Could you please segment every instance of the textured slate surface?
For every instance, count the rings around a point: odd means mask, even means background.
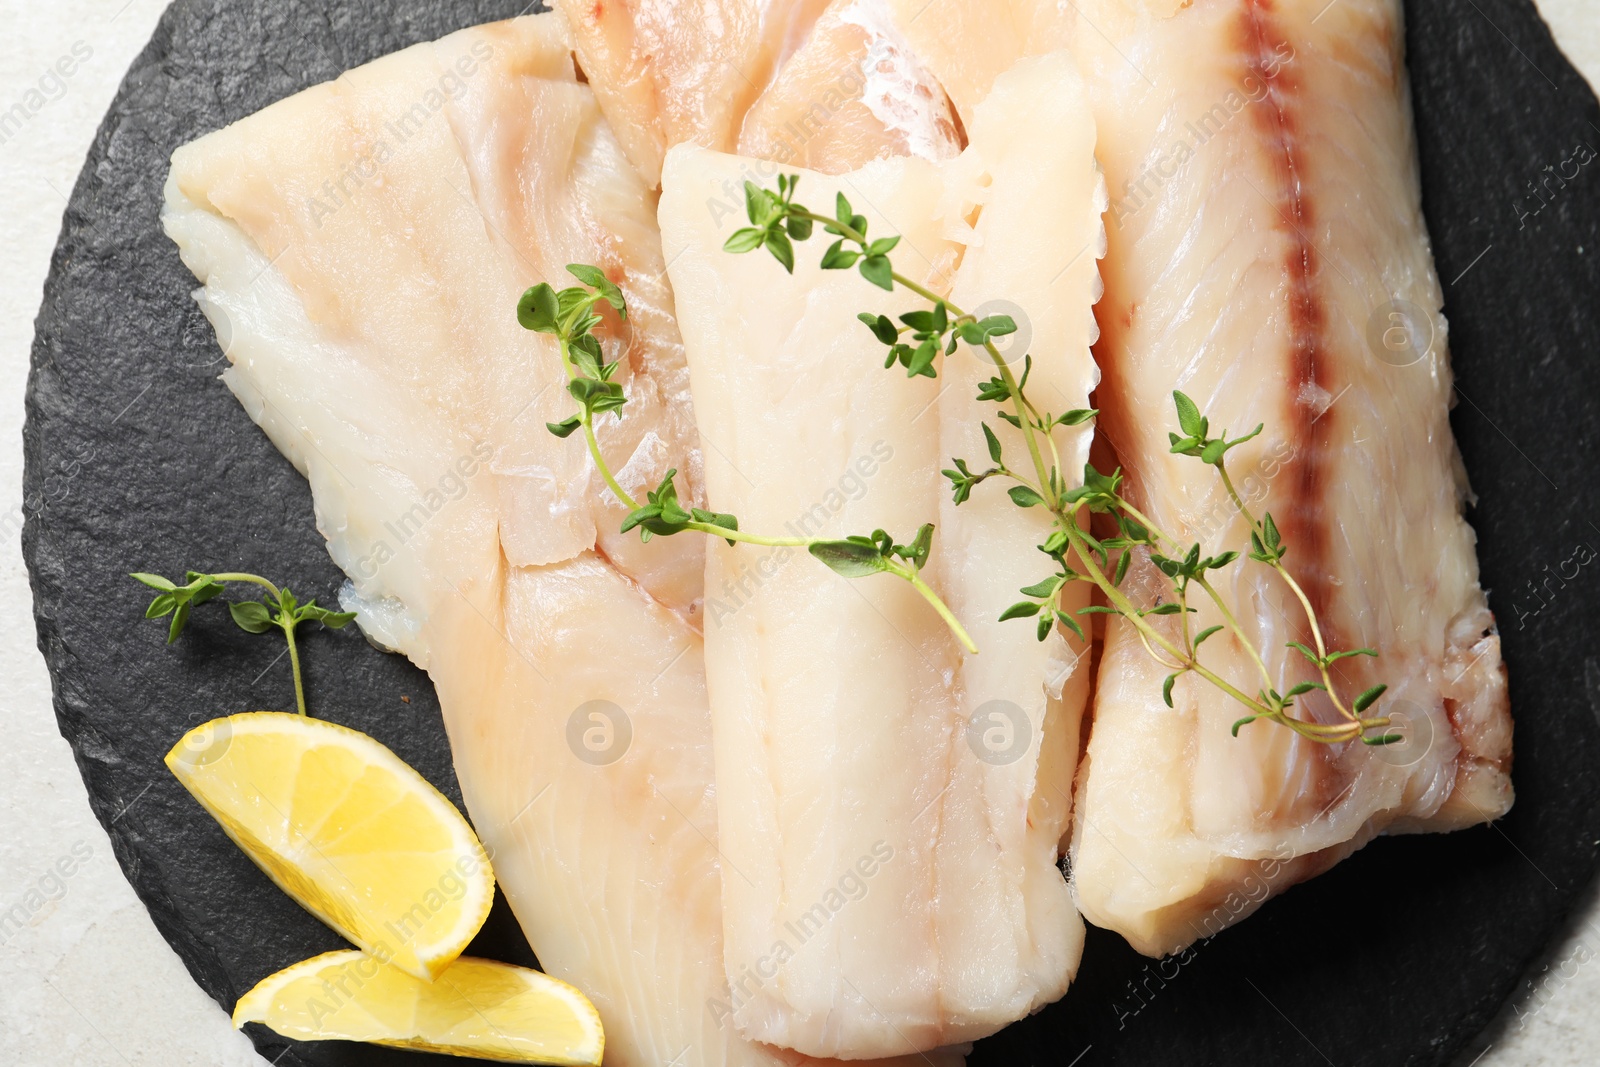
[[[1092,930],[1079,982],[1065,1001],[977,1046],[972,1064],[1445,1064],[1462,1054],[1552,936],[1595,870],[1600,838],[1600,638],[1593,600],[1600,566],[1573,564],[1581,544],[1600,549],[1593,492],[1600,467],[1600,268],[1600,166],[1589,163],[1536,200],[1530,183],[1566,172],[1579,142],[1600,148],[1600,108],[1526,3],[1509,0],[1429,0],[1409,6],[1409,42],[1428,217],[1446,293],[1461,400],[1453,419],[1475,487],[1483,575],[1501,624],[1517,716],[1517,808],[1499,825],[1444,837],[1378,841],[1325,877],[1291,891],[1243,925],[1164,964],[1139,958],[1114,936]],[[139,623],[144,593],[122,575],[131,569],[240,568],[292,579],[299,593],[330,598],[340,579],[313,527],[309,489],[215,379],[223,357],[188,293],[193,284],[156,222],[167,157],[174,146],[390,50],[521,9],[516,2],[388,0],[378,4],[178,0],[133,68],[104,122],[72,197],[37,325],[26,429],[26,551],[59,720],[127,876],[197,981],[225,1007],[262,976],[340,941],[269,884],[162,768],[159,758],[185,729],[214,715],[292,702],[279,644],[236,631],[216,608],[201,611],[178,646],[165,648],[160,626]],[[424,675],[348,633],[312,632],[305,646],[309,690],[318,713],[374,734],[459,801],[434,694]],[[295,1045],[257,1029],[257,1047],[281,1065],[424,1064],[428,1057],[346,1044]],[[525,963],[532,958],[502,902],[473,951]],[[1383,524],[1384,501],[1372,501],[1371,523]]]

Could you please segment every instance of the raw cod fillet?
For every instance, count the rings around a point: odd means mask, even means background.
[[[344,597],[369,635],[428,669],[438,688],[464,798],[516,914],[545,967],[590,995],[607,1026],[607,1063],[619,1067],[794,1067],[818,1061],[746,1041],[709,1010],[723,985],[715,798],[698,618],[704,542],[691,537],[640,544],[614,536],[620,514],[594,477],[579,439],[559,441],[543,428],[571,410],[554,346],[515,324],[516,297],[535,279],[563,283],[566,262],[597,262],[625,289],[632,325],[608,327],[630,398],[627,419],[606,425],[603,439],[624,484],[637,492],[675,465],[692,496],[699,470],[687,384],[654,218],[654,198],[627,163],[587,88],[577,82],[563,23],[544,14],[466,31],[394,54],[288,99],[175,152],[163,222],[203,287],[197,294],[232,365],[223,377],[249,413],[308,478],[330,553],[352,579]],[[941,1067],[961,1061],[948,1051],[930,1057]]]
[[[1041,55],[1070,46],[1074,21],[1067,16],[1070,0],[888,0],[893,24],[937,80],[966,124],[972,121],[973,109],[987,97],[996,79],[1021,58]]]
[[[954,156],[960,147],[955,115],[942,88],[896,28],[885,0],[831,0],[802,39],[791,29],[789,40],[801,40],[740,122],[737,150],[740,154],[828,173],[846,172],[865,160],[909,156],[939,161]]]
[[[579,61],[636,169],[652,185],[659,181],[664,153],[678,143],[690,143],[832,174],[850,170],[868,160],[910,155],[934,160],[953,157],[960,148],[955,115],[943,91],[900,32],[885,0],[554,0],[571,22]],[[770,181],[777,169],[758,165],[760,175]]]
[[[1290,549],[1285,561],[1318,608],[1332,648],[1374,647],[1381,657],[1341,660],[1334,680],[1350,697],[1381,681],[1390,687],[1379,708],[1397,716],[1407,740],[1394,748],[1317,745],[1269,723],[1228,732],[1243,710],[1192,674],[1177,681],[1171,711],[1161,701],[1163,670],[1119,620],[1107,629],[1087,756],[1081,769],[1072,856],[1073,885],[1084,915],[1151,955],[1173,952],[1250,913],[1266,895],[1326,869],[1379,833],[1443,831],[1494,819],[1510,808],[1511,724],[1496,626],[1479,585],[1473,533],[1460,514],[1469,493],[1446,416],[1452,396],[1441,295],[1421,212],[1399,4],[1390,0],[1201,0],[1185,5],[1084,4],[1075,46],[1095,104],[1111,201],[1099,345],[1101,426],[1128,472],[1131,495],[1165,531],[1214,551],[1247,547],[1248,534],[1209,467],[1169,452],[1173,388],[1190,394],[1217,428],[1239,435],[1264,422],[1263,436],[1229,453],[1228,467],[1253,510],[1273,514]],[[1286,641],[1310,641],[1301,609],[1267,568],[1242,560],[1225,571],[1224,595],[1261,651],[1280,693],[1314,674]],[[1252,693],[1262,682],[1239,646],[1219,633],[1202,650],[1207,664]],[[1334,711],[1317,692],[1300,699],[1301,712],[1330,722]],[[1193,622],[1199,629],[1222,621],[1208,603]],[[1153,596],[1151,569],[1129,580]]]
[[[1067,821],[1089,665],[1081,647],[1057,634],[1040,644],[1030,624],[997,624],[999,612],[1049,569],[1034,547],[1049,533],[1044,517],[1014,508],[998,481],[984,485],[958,510],[938,472],[952,453],[986,460],[979,420],[988,416],[1017,455],[1021,438],[973,397],[994,366],[966,345],[946,360],[941,381],[883,370],[883,349],[854,318],[862,309],[896,314],[924,305],[905,289],[885,294],[852,271],[820,271],[824,238],[798,247],[793,278],[764,253],[740,258],[721,249],[744,215],[718,197],[753,161],[685,145],[667,153],[660,216],[704,448],[709,506],[737,514],[744,530],[784,536],[841,536],[884,528],[907,541],[922,522],[938,522],[930,577],[981,644],[982,655],[966,656],[932,609],[903,580],[840,578],[800,550],[713,543],[707,550],[706,664],[716,755],[729,1013],[748,1036],[818,1055],[861,1056],[911,1052],[984,1036],[1060,997],[1077,969],[1084,931],[1056,862]],[[1097,376],[1091,358],[1104,202],[1087,97],[1065,52],[1013,69],[975,112],[968,151],[943,165],[916,158],[874,163],[834,180],[804,171],[798,199],[829,208],[842,190],[879,235],[899,233],[898,269],[984,314],[1013,312],[1031,336],[1036,398],[1057,412],[1085,406]],[[1088,431],[1060,435],[1070,485],[1088,454]],[[992,729],[1005,735],[992,749],[980,740]],[[1024,308],[986,303],[1001,294]]]

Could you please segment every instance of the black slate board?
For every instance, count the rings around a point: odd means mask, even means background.
[[[1600,566],[1572,567],[1578,545],[1600,548],[1592,491],[1600,468],[1600,166],[1588,163],[1535,214],[1531,186],[1585,143],[1600,148],[1600,109],[1525,0],[1429,0],[1409,5],[1408,41],[1428,218],[1445,291],[1461,399],[1453,420],[1475,488],[1483,579],[1500,619],[1517,720],[1516,809],[1498,825],[1445,836],[1378,841],[1330,873],[1269,903],[1257,916],[1174,961],[1144,961],[1112,934],[1091,930],[1079,981],[1064,1001],[976,1046],[972,1065],[1443,1064],[1473,1056],[1486,1038],[1476,1037],[1554,936],[1596,870],[1600,838]],[[73,194],[39,314],[27,402],[24,548],[59,721],[128,879],[199,984],[226,1008],[263,975],[341,942],[266,881],[161,766],[160,758],[184,729],[217,714],[291,702],[279,649],[202,612],[176,647],[165,648],[160,626],[138,623],[146,594],[123,576],[136,568],[172,574],[193,565],[294,577],[299,591],[329,599],[341,579],[313,526],[309,488],[215,380],[223,356],[188,293],[194,284],[156,222],[168,154],[179,144],[394,49],[521,10],[520,2],[177,0],[128,75],[99,132]],[[425,675],[349,633],[313,632],[306,642],[308,685],[318,711],[385,741],[459,803],[436,699]],[[279,1065],[419,1065],[437,1058],[350,1044],[299,1045],[252,1026],[256,1046]],[[533,959],[502,899],[473,952],[524,963]],[[1350,920],[1354,900],[1369,918]]]

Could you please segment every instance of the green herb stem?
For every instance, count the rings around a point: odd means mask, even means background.
[[[685,524],[685,528],[728,540],[757,546],[774,547],[801,547],[808,548],[813,544],[825,542],[830,539],[819,538],[770,537],[725,528],[708,523],[693,521]]]
[[[1362,723],[1360,716],[1348,709],[1340,697],[1331,677],[1327,649],[1317,615],[1306,593],[1298,582],[1282,563],[1280,558],[1269,563],[1296,597],[1302,607],[1313,639],[1318,661],[1317,665],[1322,683],[1337,711],[1350,722]],[[1219,459],[1216,465],[1221,481],[1236,509],[1249,525],[1253,532],[1259,533],[1262,527],[1240,495],[1226,469],[1225,460]],[[1375,719],[1370,721],[1374,725],[1387,725],[1389,720],[1385,718],[1380,722]]]
[[[230,582],[256,585],[267,591],[268,598],[229,603],[229,610],[234,622],[247,632],[260,633],[277,627],[284,635],[291,666],[298,714],[304,718],[308,715],[302,670],[295,630],[302,621],[316,621],[335,629],[342,628],[355,618],[354,613],[329,611],[316,605],[315,599],[300,603],[291,592],[258,575],[242,572],[207,573],[190,571],[182,586],[161,576],[147,573],[136,573],[130,576],[158,592],[145,614],[149,619],[173,615],[167,642],[175,641],[187,622],[191,608],[213,598],[223,592],[225,584]]]
[[[594,430],[592,413],[584,411],[580,416],[590,457],[611,493],[632,512],[640,508],[638,501],[622,487],[616,478],[599,444]],[[804,547],[823,539],[805,538],[782,538],[761,536],[697,521],[684,523],[684,528],[738,542],[769,547]],[[576,380],[578,376],[567,341],[563,338],[559,340],[562,362],[569,381]]]
[[[295,632],[298,619],[291,613],[278,615],[274,623],[284,634],[291,667],[298,716],[309,718],[304,690],[303,677]],[[282,592],[276,585],[261,576],[240,572],[225,572],[209,575],[213,580],[220,583],[233,582],[244,582],[258,585],[266,589],[274,599],[282,603]]]
[[[290,614],[281,614],[274,623],[284,634],[291,666],[298,715],[308,718],[308,713],[304,690],[302,671],[295,633],[296,619]],[[275,600],[282,601],[282,593],[278,587],[261,576],[240,572],[225,572],[209,576],[218,583],[235,582],[245,582],[258,585],[266,589]]]
[[[226,572],[207,575],[214,581],[219,583],[234,582],[246,582],[258,585],[266,589],[275,600],[281,600],[281,592],[278,587],[263,577],[253,574],[238,572]]]
[[[991,341],[986,340],[983,345],[1011,393],[1013,412],[1023,427],[1029,426],[1029,409],[1022,397],[1015,378],[1008,364]],[[957,305],[898,271],[892,271],[890,276],[893,281],[932,304],[943,304],[955,318],[956,322],[975,321],[974,316]],[[1033,486],[1055,511],[1055,498],[1044,462],[1033,434],[1025,430],[1026,441],[1039,481],[1039,486]],[[807,210],[795,210],[792,214],[816,224],[832,227],[846,239],[865,245],[867,237],[856,229],[837,220]]]
[[[911,585],[933,608],[969,654],[977,654],[979,650],[967,631],[954,614],[931,587],[923,579],[915,568],[894,566],[892,570],[908,581]]]
[[[1223,618],[1226,626],[1250,656],[1258,669],[1264,684],[1269,687],[1273,685],[1273,679],[1254,643],[1247,636],[1233,613],[1219,593],[1206,577],[1195,580],[1206,593]]]
[[[1082,534],[1074,522],[1068,520],[1063,527],[1091,579],[1125,619],[1142,635],[1153,641],[1175,659],[1183,670],[1192,670],[1241,703],[1263,715],[1271,715],[1273,710],[1216,675],[1202,664],[1194,655],[1174,646],[1140,614],[1139,610],[1104,573],[1094,559],[1092,551],[1082,539]]]
[[[1057,495],[1031,427],[1030,414],[1037,415],[1027,403],[1009,366],[992,341],[985,339],[983,345],[1010,394],[1014,414],[1023,432],[1038,479],[1038,485],[1030,485],[1049,506],[1051,511],[1057,511]],[[827,217],[785,200],[785,214],[791,218],[803,220],[809,227],[820,224],[843,239],[856,242],[866,251],[869,243],[863,230],[845,221],[844,217]],[[898,271],[891,270],[888,278],[932,304],[944,306],[955,318],[955,323],[976,321],[973,315],[920,283]],[[751,221],[756,222],[754,191],[750,191],[752,208]],[[791,179],[786,195],[792,196],[795,182]],[[1030,484],[1018,478],[1025,485]]]
[[[1202,575],[1196,581],[1220,613],[1228,629],[1247,652],[1258,669],[1264,685],[1271,688],[1274,680],[1255,645],[1246,634],[1234,614],[1220,594],[1207,578]],[[1116,499],[1120,508],[1161,540],[1176,547],[1181,547],[1181,543],[1166,533],[1145,514],[1120,494]]]
[[[572,348],[574,337],[586,336],[590,326],[580,326],[602,299],[626,314],[622,295],[603,281],[598,269],[580,265],[568,269],[592,289],[561,311],[560,296],[551,292],[542,311],[533,299],[535,289],[523,297],[531,312],[524,326],[557,335],[561,363],[571,387],[586,377],[581,375]],[[906,554],[915,546],[895,546],[891,538],[885,540],[876,569],[905,579],[932,606],[967,651],[976,655],[978,650],[970,635],[934,590],[920,576],[921,558]],[[747,533],[732,525],[721,525],[690,516],[676,503],[675,490],[672,498],[676,516],[666,532],[695,531],[731,542],[768,547],[812,548],[837,544],[833,538],[776,537]],[[601,448],[594,428],[595,404],[583,401],[575,418],[582,429],[591,459],[611,493],[632,513],[650,510],[656,519],[665,519],[664,507],[653,493],[651,509],[646,509],[620,485]],[[600,382],[609,382],[611,366],[600,370]],[[572,429],[570,422],[551,426],[552,431]],[[664,495],[673,475],[669,473],[660,492]],[[641,522],[646,539],[651,528]],[[623,399],[607,410],[620,409]],[[291,634],[291,656],[295,653]],[[525,309],[519,304],[519,318]],[[696,511],[694,517],[708,514]]]
[[[585,408],[580,416],[589,452],[596,467],[611,492],[631,511],[639,509],[639,504],[620,484],[615,477],[599,446],[593,425],[593,412]],[[564,337],[558,337],[561,360],[569,382],[577,381],[578,375],[571,353],[568,340]]]
[[[1223,462],[1227,451],[1261,434],[1262,425],[1239,438],[1211,434],[1209,419],[1181,391],[1172,393],[1181,434],[1169,433],[1172,453],[1194,457],[1217,469],[1234,507],[1250,526],[1249,558],[1266,564],[1284,581],[1305,611],[1316,650],[1294,641],[1288,644],[1316,663],[1322,683],[1299,682],[1280,695],[1262,655],[1207,573],[1229,566],[1242,555],[1234,550],[1203,557],[1201,544],[1184,545],[1162,531],[1117,491],[1124,477],[1120,469],[1106,476],[1087,463],[1082,484],[1067,487],[1053,427],[1082,425],[1097,413],[1089,409],[1043,415],[1025,393],[1033,358],[1025,353],[1020,381],[991,339],[1016,332],[1016,322],[1008,314],[978,318],[896,269],[889,256],[901,239],[893,235],[868,241],[868,221],[838,192],[833,217],[813,212],[793,200],[799,176],[779,175],[776,193],[745,182],[749,227],[737,229],[723,246],[735,255],[765,248],[789,273],[794,271],[794,242],[807,240],[818,225],[838,238],[821,257],[822,270],[858,269],[864,280],[891,293],[897,283],[931,305],[897,317],[863,311],[858,318],[887,349],[885,368],[901,365],[909,376],[938,377],[938,357],[952,355],[961,341],[984,349],[998,374],[978,386],[978,400],[1010,407],[998,415],[1021,431],[1037,481],[1014,472],[1004,461],[1004,445],[986,422],[981,425],[992,466],[975,472],[959,456],[946,471],[958,507],[981,481],[999,475],[1016,481],[1009,498],[1021,509],[1044,505],[1055,521],[1041,551],[1055,562],[1056,573],[1019,591],[1027,598],[1004,609],[999,619],[1035,618],[1037,639],[1044,640],[1057,623],[1087,640],[1079,617],[1100,611],[1126,618],[1151,658],[1173,672],[1163,682],[1162,698],[1170,707],[1172,687],[1181,675],[1193,672],[1251,713],[1233,724],[1233,733],[1258,718],[1278,723],[1317,742],[1393,743],[1398,736],[1367,737],[1366,730],[1389,725],[1389,717],[1362,717],[1387,689],[1376,685],[1346,705],[1335,689],[1329,668],[1337,659],[1358,654],[1377,655],[1371,648],[1330,653],[1309,596],[1282,564],[1285,547],[1270,514],[1257,521],[1235,488]],[[838,567],[860,574],[891,570],[921,586],[915,574],[927,552],[927,526],[912,546],[893,546],[882,531],[813,554],[837,557]],[[1260,694],[1252,697],[1200,662],[1200,644],[1225,628],[1246,651],[1263,679]],[[1173,588],[1148,609],[1137,608],[1119,588],[1135,551],[1143,549]],[[1325,724],[1291,716],[1296,696],[1323,688],[1345,721]],[[1061,610],[1061,591],[1071,581],[1090,581],[1110,606],[1091,604],[1071,614]],[[1196,582],[1224,621],[1195,635],[1188,590]],[[1077,518],[1084,512],[1109,514],[1116,521],[1116,535],[1097,539]],[[669,525],[688,517],[663,490],[651,494],[651,521],[674,507]],[[1179,613],[1176,643],[1146,617]],[[908,571],[890,557],[898,555],[914,565]],[[571,432],[571,419],[554,430]],[[942,605],[930,599],[955,629]]]
[[[1022,393],[1010,368],[992,341],[985,340],[984,347],[993,361],[1002,380],[1010,391],[1014,414],[1017,418],[1040,484],[1035,487],[1051,511],[1059,514],[1060,502],[1047,472],[1038,443],[1033,422],[1029,415]],[[971,317],[958,311],[958,316],[967,318]]]
[[[301,666],[293,624],[286,622],[279,624],[285,635],[292,672],[298,714],[302,717],[309,717],[305,699]]]

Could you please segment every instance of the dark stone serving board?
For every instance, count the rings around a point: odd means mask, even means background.
[[[1064,1001],[976,1046],[972,1065],[1445,1064],[1477,1053],[1480,1032],[1557,934],[1594,873],[1600,849],[1600,566],[1572,566],[1579,545],[1600,547],[1592,492],[1600,481],[1600,166],[1586,165],[1534,215],[1531,183],[1600,138],[1600,109],[1525,0],[1429,0],[1409,5],[1409,43],[1427,214],[1445,290],[1461,398],[1453,420],[1474,486],[1483,578],[1499,615],[1517,719],[1516,808],[1497,825],[1446,836],[1382,840],[1176,962],[1143,961],[1112,934],[1091,930],[1079,980]],[[147,594],[124,576],[129,570],[246,569],[294,581],[297,592],[329,599],[341,579],[314,528],[308,487],[215,379],[223,356],[188,294],[194,283],[158,226],[159,194],[173,147],[396,48],[519,11],[521,0],[385,0],[381,3],[178,0],[134,64],[101,127],[71,199],[38,320],[27,403],[24,549],[32,577],[39,641],[53,678],[56,714],[127,877],[198,983],[224,1007],[269,972],[342,943],[267,881],[163,768],[160,758],[185,729],[217,714],[291,703],[279,644],[237,631],[216,608],[202,609],[176,646],[164,647],[162,627],[139,619]],[[371,649],[353,631],[309,633],[304,652],[314,710],[377,736],[459,802],[436,698],[426,677],[403,660]],[[294,1043],[252,1026],[256,1046],[279,1065],[418,1065],[429,1058],[362,1045]],[[533,959],[502,899],[473,952],[526,963]],[[1386,503],[1374,499],[1368,521],[1382,525]]]

